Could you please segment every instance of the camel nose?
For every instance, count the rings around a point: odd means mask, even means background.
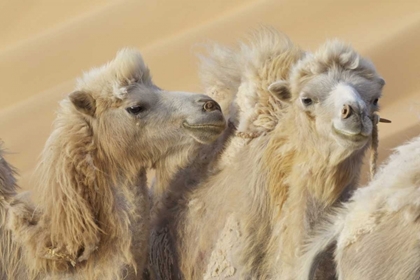
[[[204,102],[203,106],[203,110],[206,112],[219,111],[221,112],[221,109],[218,103],[213,100],[203,100]]]
[[[341,111],[341,117],[342,119],[346,119],[350,117],[354,112],[354,110],[352,106],[348,104],[344,104],[346,105],[343,105],[343,107]]]

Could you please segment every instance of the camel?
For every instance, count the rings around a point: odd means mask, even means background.
[[[358,189],[349,201],[337,209],[337,213],[319,226],[318,234],[311,238],[311,243],[307,244],[305,253],[301,258],[301,269],[298,279],[313,279],[313,271],[316,267],[318,255],[332,244],[336,242],[335,257],[338,279],[354,280],[377,279],[389,280],[394,279],[402,279],[411,280],[420,279],[420,254],[418,250],[420,243],[417,233],[420,229],[419,219],[420,211],[419,195],[420,189],[420,137],[416,137],[407,143],[397,148],[367,187]]]
[[[139,52],[133,49],[122,49],[114,60],[101,67],[93,69],[78,79],[75,91],[62,101],[52,132],[44,148],[34,179],[34,203],[25,195],[15,196],[11,183],[0,185],[1,234],[0,238],[1,256],[0,274],[6,275],[1,279],[137,279],[141,277],[148,254],[148,239],[150,228],[150,206],[146,175],[147,169],[166,165],[172,168],[178,164],[185,164],[196,147],[214,141],[227,126],[218,104],[207,96],[193,93],[164,91],[156,86],[152,81],[150,73]]]
[[[301,246],[313,227],[327,215],[332,207],[347,197],[350,191],[357,187],[363,156],[372,143],[372,132],[376,124],[376,112],[384,83],[371,62],[361,56],[349,46],[336,40],[327,42],[314,53],[305,52],[293,44],[286,36],[268,28],[255,32],[248,42],[242,43],[238,49],[216,45],[209,48],[210,54],[202,59],[202,75],[207,94],[219,102],[229,121],[229,129],[209,148],[201,150],[191,165],[178,173],[166,186],[166,190],[153,210],[150,263],[158,279],[293,279]],[[327,261],[320,273],[329,269]]]

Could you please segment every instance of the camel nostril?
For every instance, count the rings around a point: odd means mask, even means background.
[[[352,112],[353,110],[351,106],[346,104],[347,105],[343,105],[343,107],[341,111],[341,117],[342,119],[346,119],[350,117],[352,114]]]
[[[216,110],[221,111],[221,109],[219,105],[214,101],[212,100],[208,100],[210,101],[206,101],[203,106],[203,109],[208,112],[214,111]]]

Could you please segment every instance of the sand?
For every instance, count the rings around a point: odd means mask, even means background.
[[[339,38],[351,43],[358,51],[372,60],[387,83],[381,101],[381,116],[392,120],[393,124],[380,124],[380,161],[387,157],[391,149],[413,136],[420,134],[420,1],[361,1],[355,0],[331,1],[275,0],[260,1],[252,0],[184,0],[174,1],[126,0],[88,1],[40,0],[36,1],[14,0],[0,2],[0,136],[9,152],[7,159],[20,170],[19,183],[25,189],[30,189],[30,179],[38,157],[50,132],[58,101],[73,90],[75,80],[83,71],[112,59],[118,49],[128,46],[139,48],[152,71],[156,84],[165,89],[198,92],[202,90],[197,73],[198,60],[194,54],[201,44],[210,41],[232,44],[250,30],[262,24],[272,25],[287,34],[301,47],[313,50],[328,38]]]

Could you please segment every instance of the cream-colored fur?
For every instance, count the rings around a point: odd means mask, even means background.
[[[15,172],[13,167],[8,164],[4,157],[4,151],[0,145],[0,237],[4,237],[4,238],[9,240],[9,233],[5,227],[7,208],[9,204],[13,199],[16,194],[17,187],[15,180]],[[0,242],[0,267],[4,267],[7,263],[5,257],[5,256],[12,255],[10,250],[14,250],[12,244],[5,242]],[[7,279],[6,271],[0,268],[0,279]],[[12,256],[16,258],[14,261],[17,262],[20,254],[15,254]]]
[[[141,277],[148,254],[149,220],[149,197],[146,179],[146,169],[167,164],[172,166],[185,164],[196,143],[209,143],[219,136],[225,127],[225,121],[216,103],[207,96],[189,93],[164,91],[155,86],[140,54],[136,50],[126,49],[119,52],[114,60],[102,67],[91,70],[78,80],[76,90],[60,103],[60,107],[53,131],[46,144],[36,171],[34,182],[36,207],[23,196],[15,196],[11,202],[10,186],[2,183],[0,191],[1,230],[0,243],[3,248],[1,274],[8,276],[4,279],[136,279]],[[212,109],[204,109],[209,102],[213,105]],[[3,219],[7,210],[7,220]]]
[[[271,29],[264,29],[257,32],[237,49],[215,46],[204,62],[203,75],[206,88],[216,99],[221,96],[224,109],[229,108],[228,116],[240,132],[259,137],[252,139],[244,139],[230,129],[213,147],[202,153],[203,157],[197,157],[194,165],[184,170],[171,183],[157,213],[152,236],[152,264],[161,279],[221,279],[229,275],[230,279],[290,279],[294,274],[296,261],[305,237],[324,215],[352,189],[356,187],[364,153],[369,146],[373,115],[377,108],[375,100],[380,97],[383,82],[371,64],[357,54],[351,47],[336,41],[328,42],[315,53],[305,53],[291,43],[287,37]],[[341,117],[343,104],[352,104],[357,112],[350,118]],[[312,98],[313,104],[305,107],[302,100],[307,97]],[[234,246],[224,247],[234,239]],[[167,243],[153,242],[163,238]]]
[[[356,191],[350,202],[346,203],[338,211],[336,216],[331,217],[329,221],[307,246],[307,252],[302,258],[302,270],[298,279],[310,279],[310,270],[316,266],[316,256],[333,242],[337,242],[335,254],[338,279],[355,280],[385,279],[383,280],[400,279],[412,280],[420,278],[420,254],[419,250],[420,240],[417,233],[420,229],[419,219],[420,207],[420,136],[397,148],[395,152],[383,166],[369,185]]]

